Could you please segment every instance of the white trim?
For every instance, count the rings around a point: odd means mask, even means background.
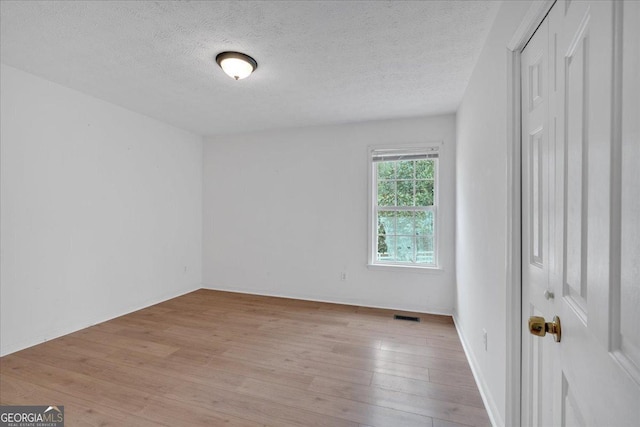
[[[414,147],[402,149],[397,147],[373,148],[370,152],[373,161],[383,161],[402,160],[403,157],[429,158],[437,158],[439,155],[439,145],[430,145],[426,146],[413,148]]]
[[[270,292],[262,290],[245,289],[231,288],[215,287],[204,285],[202,289],[252,295],[292,299],[306,301],[326,303],[371,308],[376,308],[423,314],[430,314],[448,316],[452,316],[452,310],[436,307],[430,308],[419,305],[402,307],[362,303],[361,299],[349,298],[342,300],[324,296],[301,296],[289,295],[276,292]]]
[[[413,265],[403,264],[379,263],[373,264],[369,263],[371,264],[367,264],[367,268],[371,270],[383,270],[397,272],[402,271],[404,272],[425,274],[442,274],[446,271],[439,267],[427,266],[429,265],[423,266],[419,264]]]
[[[531,5],[520,24],[507,44],[507,50],[514,52],[519,52],[523,49],[553,5],[557,0],[536,0]]]
[[[156,297],[143,300],[143,301],[130,304],[125,308],[120,310],[111,312],[102,316],[94,318],[82,323],[77,322],[65,324],[51,331],[47,331],[44,335],[40,334],[36,336],[14,343],[5,347],[0,357],[2,357],[69,334],[106,322],[161,303],[195,291],[200,289],[200,284],[196,284],[166,293]]]
[[[368,154],[367,159],[368,181],[368,213],[367,264],[368,268],[376,270],[378,266],[384,269],[411,269],[417,272],[425,270],[441,270],[440,245],[441,226],[438,212],[440,179],[440,159],[442,155],[439,148],[444,145],[444,141],[426,141],[421,143],[405,144],[384,144],[367,146]],[[434,205],[427,207],[398,207],[397,210],[420,211],[433,211],[434,223],[434,232],[433,236],[434,244],[434,264],[406,263],[388,263],[376,261],[376,249],[377,243],[374,239],[377,234],[376,213],[378,208],[374,199],[374,193],[377,194],[377,181],[373,172],[376,163],[373,159],[375,153],[386,151],[395,153],[408,152],[425,152],[434,151],[439,153],[435,163],[434,180],[435,185],[434,192]]]
[[[612,174],[610,195],[611,199],[610,204],[612,208],[610,230],[610,274],[611,292],[609,300],[610,308],[610,313],[622,313],[621,303],[622,269],[621,263],[622,233],[622,167],[623,111],[623,42],[624,38],[623,27],[624,3],[613,3],[614,25],[613,74],[612,118],[611,132],[612,148]],[[614,359],[639,386],[640,384],[640,367],[629,358],[623,347],[621,332],[621,316],[611,315],[609,329],[609,351]]]
[[[532,4],[507,45],[507,113],[507,230],[506,313],[506,363],[505,418],[506,424],[516,426],[521,424],[521,372],[522,368],[521,351],[522,292],[521,267],[521,156],[521,91],[520,63],[522,51],[557,0],[540,0]]]
[[[465,335],[461,328],[456,315],[453,315],[454,324],[469,364],[475,381],[493,427],[503,427],[506,425],[500,416],[500,411],[492,397],[490,389],[485,380],[480,367],[472,352],[469,350],[470,346],[465,339]],[[518,424],[508,424],[514,426],[519,425],[519,421]]]
[[[522,302],[521,275],[521,153],[520,145],[521,131],[520,112],[521,108],[520,53],[507,51],[508,78],[507,103],[507,222],[507,243],[507,262],[505,299],[506,307],[506,350],[505,419],[508,425],[520,425],[521,397],[521,306]]]

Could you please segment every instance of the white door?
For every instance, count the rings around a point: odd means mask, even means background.
[[[551,204],[554,180],[551,175],[555,172],[555,158],[551,143],[555,143],[555,132],[549,129],[550,113],[550,97],[556,94],[549,88],[549,76],[553,68],[549,45],[549,19],[545,19],[525,48],[521,55],[522,107],[522,224],[523,235],[522,244],[523,303],[522,308],[524,329],[522,333],[523,342],[522,361],[523,365],[522,386],[522,415],[523,425],[536,426],[553,425],[552,401],[549,397],[553,381],[553,362],[558,358],[558,350],[553,340],[537,338],[529,334],[527,323],[530,316],[539,316],[549,319],[557,312],[550,292],[554,292],[551,276],[552,267],[549,263],[556,258],[550,256],[550,238],[554,225],[549,224],[553,218]]]
[[[522,387],[522,424],[533,426],[640,426],[640,84],[640,1],[573,1],[557,1],[522,53],[522,272],[523,276]],[[542,316],[550,323],[556,315],[560,318],[561,340],[556,343],[554,334],[543,337],[530,335],[528,321],[531,316]]]

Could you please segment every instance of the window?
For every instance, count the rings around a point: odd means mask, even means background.
[[[392,265],[434,268],[438,266],[437,241],[438,146],[398,149],[382,149],[378,148],[371,150],[372,184],[371,265]]]

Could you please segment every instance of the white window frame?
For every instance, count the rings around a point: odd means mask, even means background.
[[[420,272],[442,271],[440,261],[440,232],[441,228],[439,214],[440,168],[442,157],[442,141],[419,144],[405,145],[390,145],[372,146],[368,147],[369,199],[368,230],[368,267],[372,269],[405,269]],[[419,211],[433,211],[434,223],[433,243],[434,251],[434,264],[424,264],[404,262],[377,261],[377,238],[378,234],[377,213],[377,177],[374,157],[386,151],[395,155],[404,154],[408,155],[419,153],[438,153],[434,174],[434,197],[433,206],[416,208],[412,207],[398,207],[394,210]]]

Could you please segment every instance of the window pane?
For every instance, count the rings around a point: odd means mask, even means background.
[[[434,231],[433,216],[433,212],[415,212],[416,235],[422,236],[429,235],[433,235]]]
[[[396,206],[396,181],[378,181],[378,206]]]
[[[395,170],[394,166],[395,162],[378,162],[377,165],[377,169],[378,179],[395,179]]]
[[[414,161],[397,161],[397,171],[398,179],[414,179]]]
[[[427,179],[434,180],[434,174],[435,164],[434,160],[418,160],[415,165],[416,171],[416,179]]]
[[[397,181],[397,198],[398,206],[414,206],[414,181]]]
[[[429,236],[421,236],[417,238],[417,262],[421,263],[434,264],[435,262],[434,250],[433,241],[433,237]]]
[[[392,211],[380,211],[378,214],[378,228],[377,233],[382,235],[387,234],[396,234],[396,225],[395,221],[396,217],[396,212]]]
[[[432,206],[434,203],[434,181],[416,181],[416,206]]]
[[[415,234],[414,227],[414,212],[398,212],[397,221],[397,230],[396,234],[411,235]]]
[[[412,236],[397,236],[397,242],[396,246],[397,250],[397,261],[411,262],[415,262],[415,238]]]
[[[378,238],[377,261],[381,261],[396,262],[396,255],[395,248],[396,244],[395,240],[395,236],[391,235],[379,235]]]
[[[375,245],[374,262],[408,264],[435,265],[434,241],[435,225],[435,211],[417,211],[409,208],[435,206],[435,176],[437,159],[426,160],[397,160],[376,162],[374,171],[377,187],[375,214],[374,232],[373,241]]]

